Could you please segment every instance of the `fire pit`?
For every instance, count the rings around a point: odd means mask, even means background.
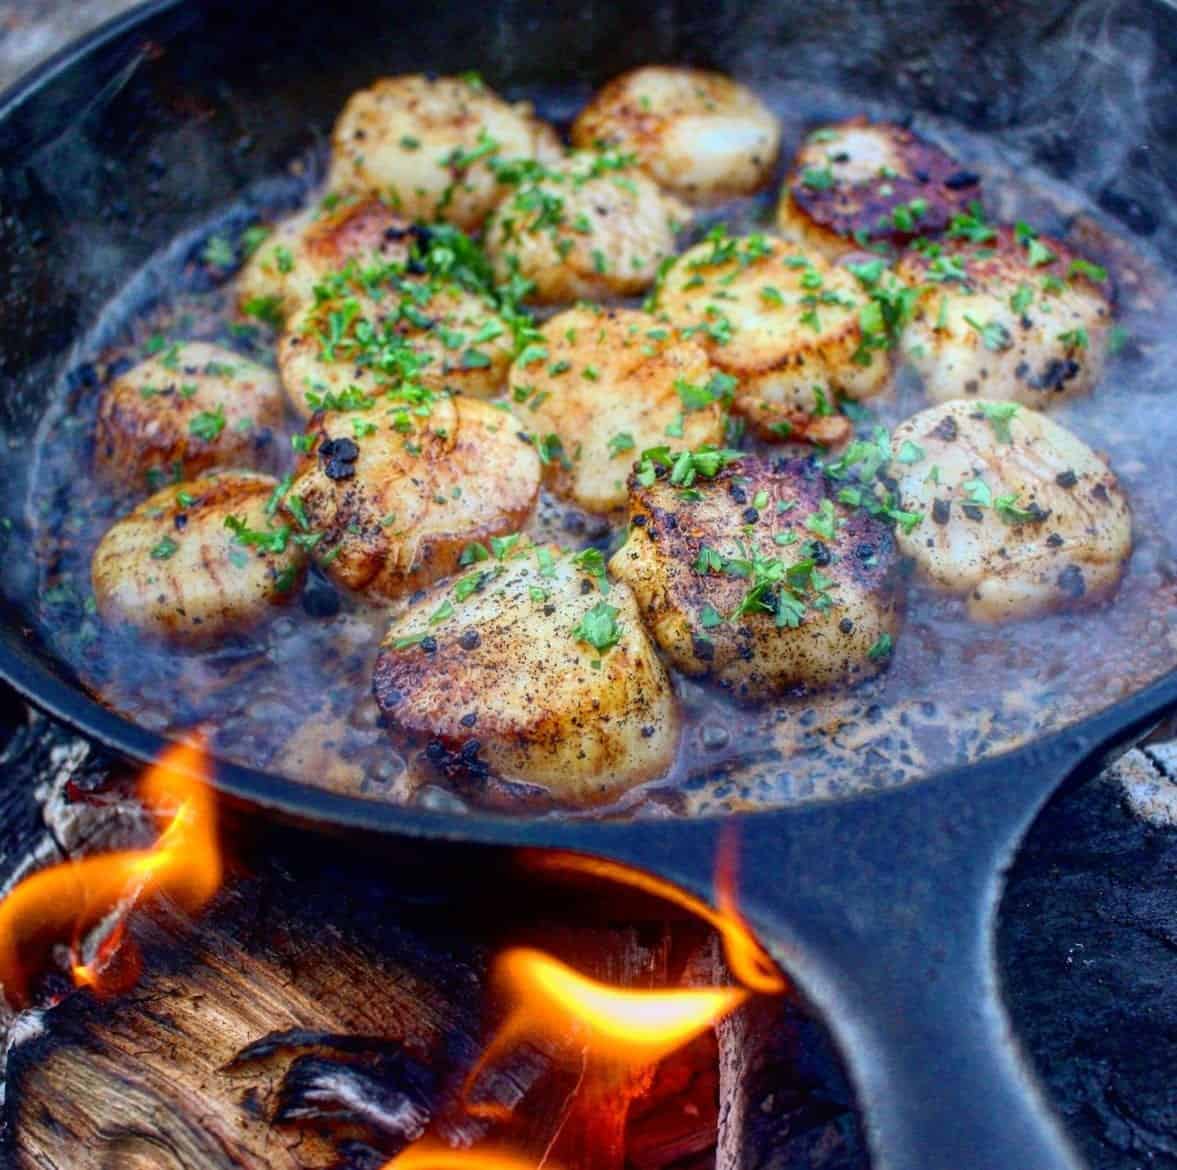
[[[405,849],[359,857],[322,840],[230,818],[222,826],[225,884],[196,919],[166,898],[143,896],[143,908],[99,929],[106,941],[85,966],[76,954],[38,950],[39,968],[28,973],[25,1010],[11,1018],[6,1075],[5,1138],[16,1165],[78,1168],[153,1165],[152,1156],[189,1170],[258,1165],[376,1167],[405,1149],[474,1150],[485,1162],[452,1154],[454,1166],[550,1165],[589,1168],[736,1167],[788,1150],[786,1165],[864,1167],[863,1143],[846,1079],[828,1036],[792,994],[747,995],[728,974],[719,937],[706,923],[642,890],[592,879],[540,885],[520,858],[458,849],[441,865]],[[38,869],[75,882],[90,865],[113,865],[111,846],[143,835],[134,776],[42,718],[32,716],[9,743],[6,794],[24,812],[8,844]],[[195,821],[185,841],[173,822],[154,848],[173,852],[156,870],[173,893],[192,894],[193,884],[178,879],[183,851],[206,844]],[[62,849],[92,858],[78,867],[45,871],[45,860]],[[69,904],[57,926],[64,941],[77,908]],[[203,854],[192,860],[206,880],[211,866]],[[10,943],[13,898],[2,931]]]
[[[717,937],[705,924],[639,890],[536,886],[511,856],[455,850],[443,865],[405,849],[366,857],[298,833],[260,829],[229,816],[224,829],[226,882],[196,920],[165,900],[146,905],[128,918],[139,964],[128,966],[123,946],[108,948],[103,969],[75,990],[63,951],[38,971],[32,1007],[10,1019],[3,1137],[14,1166],[56,1170],[164,1165],[191,1170],[249,1167],[378,1167],[426,1133],[447,1150],[483,1149],[489,1137],[509,1135],[515,1156],[566,1167],[709,1170],[711,1166],[849,1170],[868,1166],[860,1120],[840,1061],[823,1025],[792,995],[755,997],[668,1054],[589,1065],[586,1038],[538,1036],[491,1051],[517,1000],[493,976],[495,958],[511,948],[538,947],[605,984],[639,990],[731,985]],[[1176,1055],[1177,989],[1172,974],[1177,834],[1143,820],[1127,808],[1124,783],[1165,785],[1163,747],[1146,751],[1052,804],[1036,827],[1012,876],[1000,930],[1003,977],[1012,1014],[1053,1100],[1091,1166],[1109,1170],[1168,1164],[1177,1134],[1165,1072]],[[142,832],[133,774],[42,717],[26,716],[14,702],[4,757],[6,880],[61,855],[95,855]]]

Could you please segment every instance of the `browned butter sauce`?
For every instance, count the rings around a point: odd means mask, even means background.
[[[993,626],[967,622],[961,604],[909,582],[905,620],[888,670],[852,691],[790,695],[757,707],[737,707],[703,683],[676,678],[684,728],[676,765],[668,777],[593,815],[676,815],[764,807],[897,784],[996,752],[1100,709],[1177,665],[1177,509],[1173,505],[1177,418],[1170,396],[1177,346],[1168,336],[1175,300],[1167,275],[1146,251],[1116,236],[1078,193],[1037,174],[1008,145],[922,121],[916,126],[982,174],[991,219],[1024,217],[1109,267],[1118,288],[1120,322],[1130,339],[1092,396],[1055,411],[1055,417],[1109,459],[1132,503],[1135,545],[1122,585],[1112,602],[1092,611]],[[86,360],[63,385],[41,435],[32,502],[42,564],[41,619],[50,642],[101,700],[143,726],[163,731],[205,725],[222,757],[341,791],[437,808],[486,807],[531,814],[558,810],[547,794],[503,781],[441,782],[423,757],[398,754],[370,695],[372,665],[387,619],[382,607],[342,593],[314,569],[302,594],[260,628],[206,650],[182,650],[101,628],[90,601],[89,556],[106,527],[130,505],[110,499],[90,473],[93,427],[102,382],[146,352],[151,338],[216,340],[271,365],[274,337],[234,315],[232,290],[201,263],[202,240],[194,239],[155,260],[80,350]],[[847,95],[782,90],[764,95],[786,122],[782,170],[805,129],[821,120],[860,113],[896,116]],[[608,552],[624,535],[546,495],[531,526],[536,535],[578,548],[593,542]],[[769,231],[779,180],[764,196],[709,212],[704,221]],[[894,392],[871,405],[871,422],[891,426],[925,404],[917,386],[901,376]],[[299,160],[289,179],[285,209],[306,189],[321,160]],[[234,238],[249,220],[239,207],[206,234]],[[157,292],[150,310],[142,306],[149,287]]]

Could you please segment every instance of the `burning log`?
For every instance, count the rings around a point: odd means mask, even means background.
[[[436,913],[398,902],[379,872],[358,864],[345,868],[290,864],[289,856],[255,876],[232,880],[198,926],[167,907],[137,918],[131,932],[143,957],[142,980],[122,997],[101,1001],[85,990],[23,1017],[9,1056],[6,1119],[16,1166],[43,1170],[107,1170],[111,1166],[179,1170],[288,1170],[335,1166],[376,1167],[427,1131],[458,1147],[505,1135],[520,1154],[576,1170],[620,1170],[625,1161],[630,1107],[654,1082],[653,1068],[615,1065],[610,1076],[586,1080],[549,1045],[506,1051],[478,1086],[506,1105],[507,1123],[470,1119],[458,1097],[485,1044],[484,995],[488,942],[455,912],[439,931]],[[665,986],[682,969],[668,929],[569,928],[542,921],[532,921],[522,937],[542,940],[586,973],[630,986]]]

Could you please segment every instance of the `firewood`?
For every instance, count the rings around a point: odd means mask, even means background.
[[[720,1110],[716,1170],[865,1170],[869,1165],[851,1091],[840,1062],[824,1027],[788,997],[752,1000],[718,1025]]]
[[[398,900],[378,867],[337,864],[326,874],[310,860],[290,866],[288,857],[251,876],[233,877],[203,920],[193,925],[165,908],[137,915],[132,933],[142,955],[142,976],[132,991],[105,1001],[79,991],[24,1021],[9,1057],[6,1120],[16,1166],[33,1170],[312,1170],[334,1166],[376,1166],[425,1131],[457,1146],[489,1137],[572,1170],[623,1170],[629,1105],[649,1086],[654,1070],[599,1066],[583,1078],[578,1056],[544,1044],[509,1052],[488,1071],[495,1096],[518,1112],[505,1123],[484,1122],[465,1114],[460,1089],[502,1011],[488,996],[487,958],[513,928],[498,924],[480,933],[457,906],[442,915]],[[511,941],[541,943],[590,976],[648,988],[667,984],[673,948],[667,928],[637,930],[600,926],[578,930],[542,918],[530,921]]]

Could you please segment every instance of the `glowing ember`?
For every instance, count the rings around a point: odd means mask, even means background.
[[[433,1142],[423,1141],[410,1147],[385,1164],[382,1170],[538,1170],[535,1162],[504,1151],[486,1150],[452,1150]],[[560,1170],[549,1162],[544,1162],[544,1170]]]
[[[189,913],[199,910],[215,893],[221,882],[222,867],[216,832],[215,798],[207,785],[208,759],[202,743],[172,745],[146,773],[140,785],[141,799],[161,820],[162,835],[151,849],[117,852],[65,863],[35,874],[18,885],[0,904],[0,983],[8,999],[17,1005],[26,1001],[30,977],[43,966],[47,953],[57,943],[69,941],[76,956],[83,937],[107,918],[114,917],[113,927],[87,963],[75,958],[72,969],[77,985],[110,991],[104,976],[121,943],[124,914],[141,899],[163,893]],[[132,958],[119,963],[118,981],[121,987],[138,970]]]
[[[535,853],[529,856],[529,864],[536,869],[582,873],[630,886],[679,906],[709,923],[720,934],[731,973],[749,990],[762,994],[778,994],[788,990],[788,983],[771,958],[755,939],[739,912],[737,903],[738,867],[737,838],[734,831],[725,833],[721,839],[715,882],[716,910],[665,880],[615,861],[568,853]]]

